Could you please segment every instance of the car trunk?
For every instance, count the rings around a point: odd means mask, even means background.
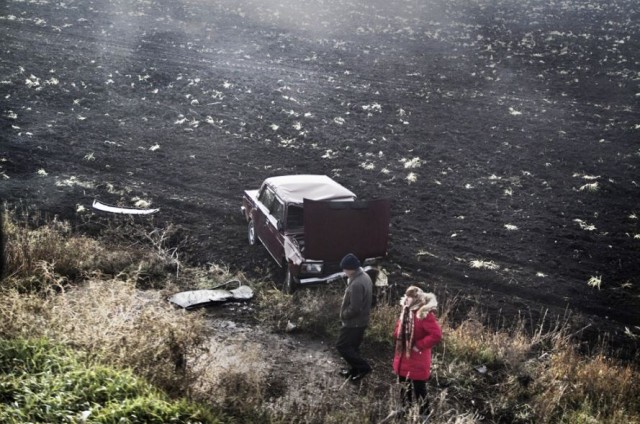
[[[386,256],[388,247],[390,215],[390,200],[385,199],[366,201],[313,201],[304,199],[304,226],[305,250],[304,255],[306,259],[333,261],[338,261],[348,253],[353,253],[362,260],[368,258]]]

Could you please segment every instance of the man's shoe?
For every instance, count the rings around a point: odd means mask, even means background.
[[[339,375],[345,378],[349,378],[352,377],[353,373],[354,372],[350,369],[346,368],[343,368],[339,371]]]
[[[350,379],[351,382],[356,383],[360,381],[368,374],[373,370],[370,369],[368,370],[359,372],[351,376]]]

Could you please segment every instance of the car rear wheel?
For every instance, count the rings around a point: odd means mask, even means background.
[[[255,226],[253,220],[250,220],[248,224],[248,228],[247,232],[248,240],[249,245],[253,246],[257,243],[255,231]]]
[[[285,275],[283,285],[283,292],[287,293],[288,294],[292,294],[296,289],[299,283],[296,277],[294,277],[288,267],[285,264],[286,268]]]

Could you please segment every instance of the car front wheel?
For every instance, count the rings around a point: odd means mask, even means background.
[[[291,274],[291,272],[287,266],[285,273],[285,276],[283,284],[283,292],[287,293],[288,294],[292,294],[296,289],[299,283],[298,282],[297,278]]]
[[[250,220],[248,224],[248,229],[247,233],[248,237],[248,242],[250,246],[256,245],[256,241],[255,226],[253,220]]]

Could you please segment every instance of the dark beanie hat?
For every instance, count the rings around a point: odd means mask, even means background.
[[[342,259],[340,265],[342,269],[351,270],[355,270],[359,268],[360,268],[360,262],[357,257],[353,254],[349,253]]]

